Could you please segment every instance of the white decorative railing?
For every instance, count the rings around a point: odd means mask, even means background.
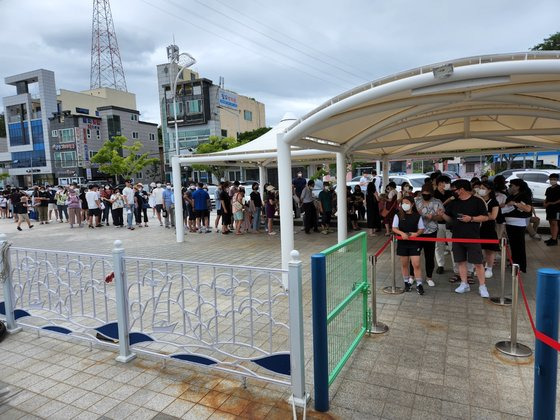
[[[118,361],[127,362],[135,357],[135,353],[146,353],[159,358],[176,360],[281,384],[292,385],[294,401],[302,406],[305,402],[302,305],[301,300],[301,263],[295,250],[289,270],[215,264],[125,256],[121,241],[116,241],[112,255],[107,255],[8,247],[0,234],[0,243],[6,248],[0,258],[1,267],[6,268],[0,312],[6,319],[9,331],[15,332],[22,327],[82,339],[87,341],[119,348]],[[290,292],[281,286],[284,274],[289,276]]]

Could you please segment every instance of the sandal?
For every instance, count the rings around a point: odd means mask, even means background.
[[[461,281],[459,280],[461,280],[459,275],[454,275],[453,277],[449,278],[449,282],[452,283],[456,283]]]

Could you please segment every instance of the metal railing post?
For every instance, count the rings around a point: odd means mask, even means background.
[[[290,354],[292,393],[290,399],[294,405],[301,407],[306,407],[308,402],[308,396],[305,389],[305,367],[304,344],[303,319],[302,288],[302,263],[300,260],[300,255],[297,250],[293,250],[290,255],[289,270],[288,274],[289,282],[289,317],[290,339]]]
[[[372,307],[371,312],[371,324],[368,333],[379,334],[384,333],[388,331],[388,326],[383,323],[377,321],[377,275],[376,271],[377,263],[377,257],[374,255],[372,255],[371,262],[372,262],[371,273],[371,303]]]
[[[404,288],[396,287],[396,266],[395,268],[396,261],[396,246],[397,240],[394,234],[391,238],[390,251],[391,249],[391,268],[392,286],[388,286],[383,288],[383,292],[389,294],[400,294],[404,292]]]
[[[7,261],[4,261],[3,254],[0,254],[0,272],[3,272],[5,268],[4,264],[6,264],[6,276],[3,281],[4,305],[7,331],[10,333],[17,333],[23,329],[17,325],[15,317],[14,298],[14,292],[11,280],[10,259],[10,253],[9,248],[5,251]],[[4,234],[0,234],[0,247],[2,250],[7,242],[7,236]]]
[[[533,419],[554,420],[556,408],[558,351],[537,338],[535,342],[534,389]],[[551,269],[539,269],[537,276],[536,321],[536,329],[554,340],[558,341],[560,301],[560,271]]]
[[[312,306],[314,369],[314,381],[315,409],[321,412],[325,412],[329,410],[329,382],[327,324],[327,301],[326,278],[326,259],[325,254],[313,254],[311,258],[312,282]]]
[[[532,355],[532,350],[527,346],[517,342],[517,330],[518,306],[518,297],[519,293],[518,286],[518,282],[519,264],[512,264],[512,294],[511,317],[511,332],[509,341],[499,341],[495,346],[497,350],[505,354],[515,357],[528,357]]]
[[[125,363],[132,360],[137,356],[130,351],[129,332],[129,319],[128,294],[125,274],[124,271],[124,257],[125,251],[120,240],[114,241],[114,248],[112,252],[113,256],[113,266],[115,285],[118,326],[119,348],[119,355],[115,361]]]
[[[504,306],[511,305],[512,301],[510,298],[505,298],[505,288],[506,266],[506,262],[507,256],[506,252],[507,246],[507,238],[500,238],[501,251],[500,272],[501,287],[501,291],[500,296],[492,297],[488,300],[493,303],[497,305]]]

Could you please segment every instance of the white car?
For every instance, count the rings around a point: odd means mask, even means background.
[[[523,179],[527,183],[533,194],[533,201],[537,204],[542,204],[545,199],[545,192],[548,187],[550,187],[550,183],[548,179],[549,175],[553,173],[559,173],[560,171],[556,170],[521,170],[519,171],[515,171],[505,180],[509,182],[509,181],[516,178]]]
[[[389,182],[395,182],[398,191],[401,191],[401,186],[404,182],[408,182],[412,187],[413,192],[421,191],[421,189],[427,176],[424,174],[406,174],[400,175],[389,176]]]

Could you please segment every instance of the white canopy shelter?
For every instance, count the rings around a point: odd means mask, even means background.
[[[262,197],[264,194],[263,187],[266,180],[266,167],[277,162],[277,135],[284,132],[298,120],[292,113],[286,113],[278,125],[256,139],[250,142],[232,149],[201,155],[178,156],[172,158],[173,183],[177,186],[181,185],[180,165],[207,164],[228,166],[232,165],[241,166],[257,166],[259,170],[259,180]],[[334,159],[332,153],[326,151],[296,146],[292,146],[291,151],[292,159],[305,162],[319,161],[323,162]],[[175,214],[176,236],[177,242],[183,242],[184,238],[183,209],[180,188],[175,188]]]
[[[337,179],[344,179],[347,159],[384,160],[384,179],[388,177],[388,160],[393,159],[409,159],[442,156],[473,155],[540,151],[560,148],[560,51],[492,55],[467,58],[426,66],[396,74],[358,87],[333,98],[297,121],[283,133],[277,134],[282,252],[283,267],[286,268],[294,242],[291,201],[291,147],[312,148],[336,153]],[[346,239],[346,183],[338,182],[338,240]]]

